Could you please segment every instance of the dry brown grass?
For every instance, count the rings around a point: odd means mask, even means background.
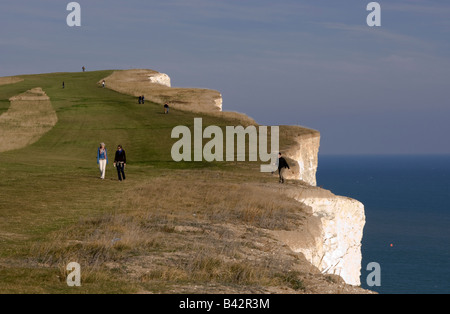
[[[314,293],[330,289],[331,294],[341,291],[361,293],[359,289],[351,290],[340,281],[331,283],[299,253],[294,253],[270,234],[275,230],[298,230],[309,216],[297,201],[277,185],[251,182],[239,182],[239,176],[233,173],[203,170],[195,170],[176,172],[125,188],[114,210],[100,216],[80,218],[78,223],[66,230],[56,232],[47,240],[33,246],[30,253],[30,262],[47,267],[59,267],[63,279],[65,274],[64,265],[74,261],[80,263],[85,273],[82,279],[88,282],[102,279],[105,274],[113,272],[128,282],[139,284],[142,291],[187,293],[236,292]]]
[[[11,105],[8,111],[4,113],[0,116],[0,152],[8,151],[25,147],[37,141],[40,137],[53,128],[58,119],[50,101],[46,94],[40,88],[36,88],[11,98]]]
[[[23,79],[18,77],[0,77],[0,86],[3,85],[12,84],[17,83],[23,81]]]
[[[304,214],[298,202],[265,185],[230,183],[230,178],[223,174],[212,178],[199,176],[213,174],[208,172],[195,173],[188,171],[169,177],[160,177],[124,192],[122,199],[116,210],[99,217],[81,218],[79,223],[67,230],[54,233],[50,241],[34,245],[31,251],[32,261],[51,267],[59,267],[64,275],[63,265],[75,260],[88,269],[86,276],[94,277],[95,270],[104,267],[115,268],[127,264],[127,276],[141,283],[162,282],[166,284],[215,283],[226,285],[280,286],[288,284],[281,275],[302,257],[294,254],[286,259],[286,254],[289,250],[272,239],[265,230],[291,230],[301,224]],[[267,198],[269,192],[275,197]]]

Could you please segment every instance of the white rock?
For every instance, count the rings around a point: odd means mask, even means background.
[[[340,275],[346,283],[353,285],[360,285],[361,263],[362,258],[361,251],[361,244],[365,222],[364,205],[358,201],[346,197],[336,196],[330,198],[314,197],[307,197],[298,199],[298,201],[310,207],[314,216],[320,219],[321,223],[321,232],[315,236],[315,241],[311,243],[312,247],[299,247],[295,250],[304,254],[307,259],[324,273]]]
[[[153,74],[149,75],[149,79],[151,83],[153,83],[169,87],[171,87],[171,82],[170,78],[167,74],[161,73],[156,73],[158,74]]]
[[[318,166],[318,155],[320,143],[320,133],[317,132],[316,134],[305,135],[299,136],[296,140],[296,144],[291,146],[284,154],[291,159],[295,160],[298,165],[294,174],[287,174],[286,179],[292,179],[301,180],[312,186],[316,186],[316,174]]]

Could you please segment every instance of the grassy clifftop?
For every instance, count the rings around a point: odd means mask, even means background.
[[[290,230],[301,227],[309,215],[295,200],[287,196],[289,189],[312,189],[299,181],[292,181],[280,189],[275,176],[259,173],[259,163],[241,162],[214,163],[202,162],[173,162],[170,153],[172,144],[176,141],[169,136],[176,125],[193,126],[194,117],[202,117],[204,125],[240,125],[239,119],[174,110],[164,116],[162,105],[154,103],[138,104],[137,99],[99,86],[97,82],[110,75],[113,70],[81,73],[58,73],[21,76],[0,86],[0,115],[11,109],[10,98],[39,87],[47,94],[58,118],[56,125],[36,142],[24,148],[0,153],[0,265],[0,293],[138,293],[149,292],[182,293],[233,292],[318,293],[361,292],[355,288],[346,286],[339,277],[322,275],[299,254],[294,253],[270,236],[269,230]],[[118,182],[112,163],[115,146],[121,143],[128,154],[127,181]],[[100,180],[96,163],[96,150],[100,142],[106,142],[110,160],[104,181]],[[72,289],[66,285],[66,265],[70,262],[81,263],[82,287]],[[281,145],[288,145],[290,140],[282,140]]]

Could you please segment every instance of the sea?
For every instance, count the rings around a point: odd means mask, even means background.
[[[385,156],[341,156],[319,155],[319,164],[317,176],[317,185],[332,191],[334,194],[351,197],[363,203],[365,207],[366,222],[362,242],[361,287],[383,294],[450,294],[450,156],[417,156],[407,155]]]

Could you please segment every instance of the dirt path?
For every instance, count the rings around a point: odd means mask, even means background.
[[[57,122],[57,115],[53,108],[49,98],[41,88],[34,88],[22,94],[13,97],[9,99],[11,103],[9,110],[0,116],[0,152],[8,151],[22,148],[34,143],[38,140],[54,126]]]

